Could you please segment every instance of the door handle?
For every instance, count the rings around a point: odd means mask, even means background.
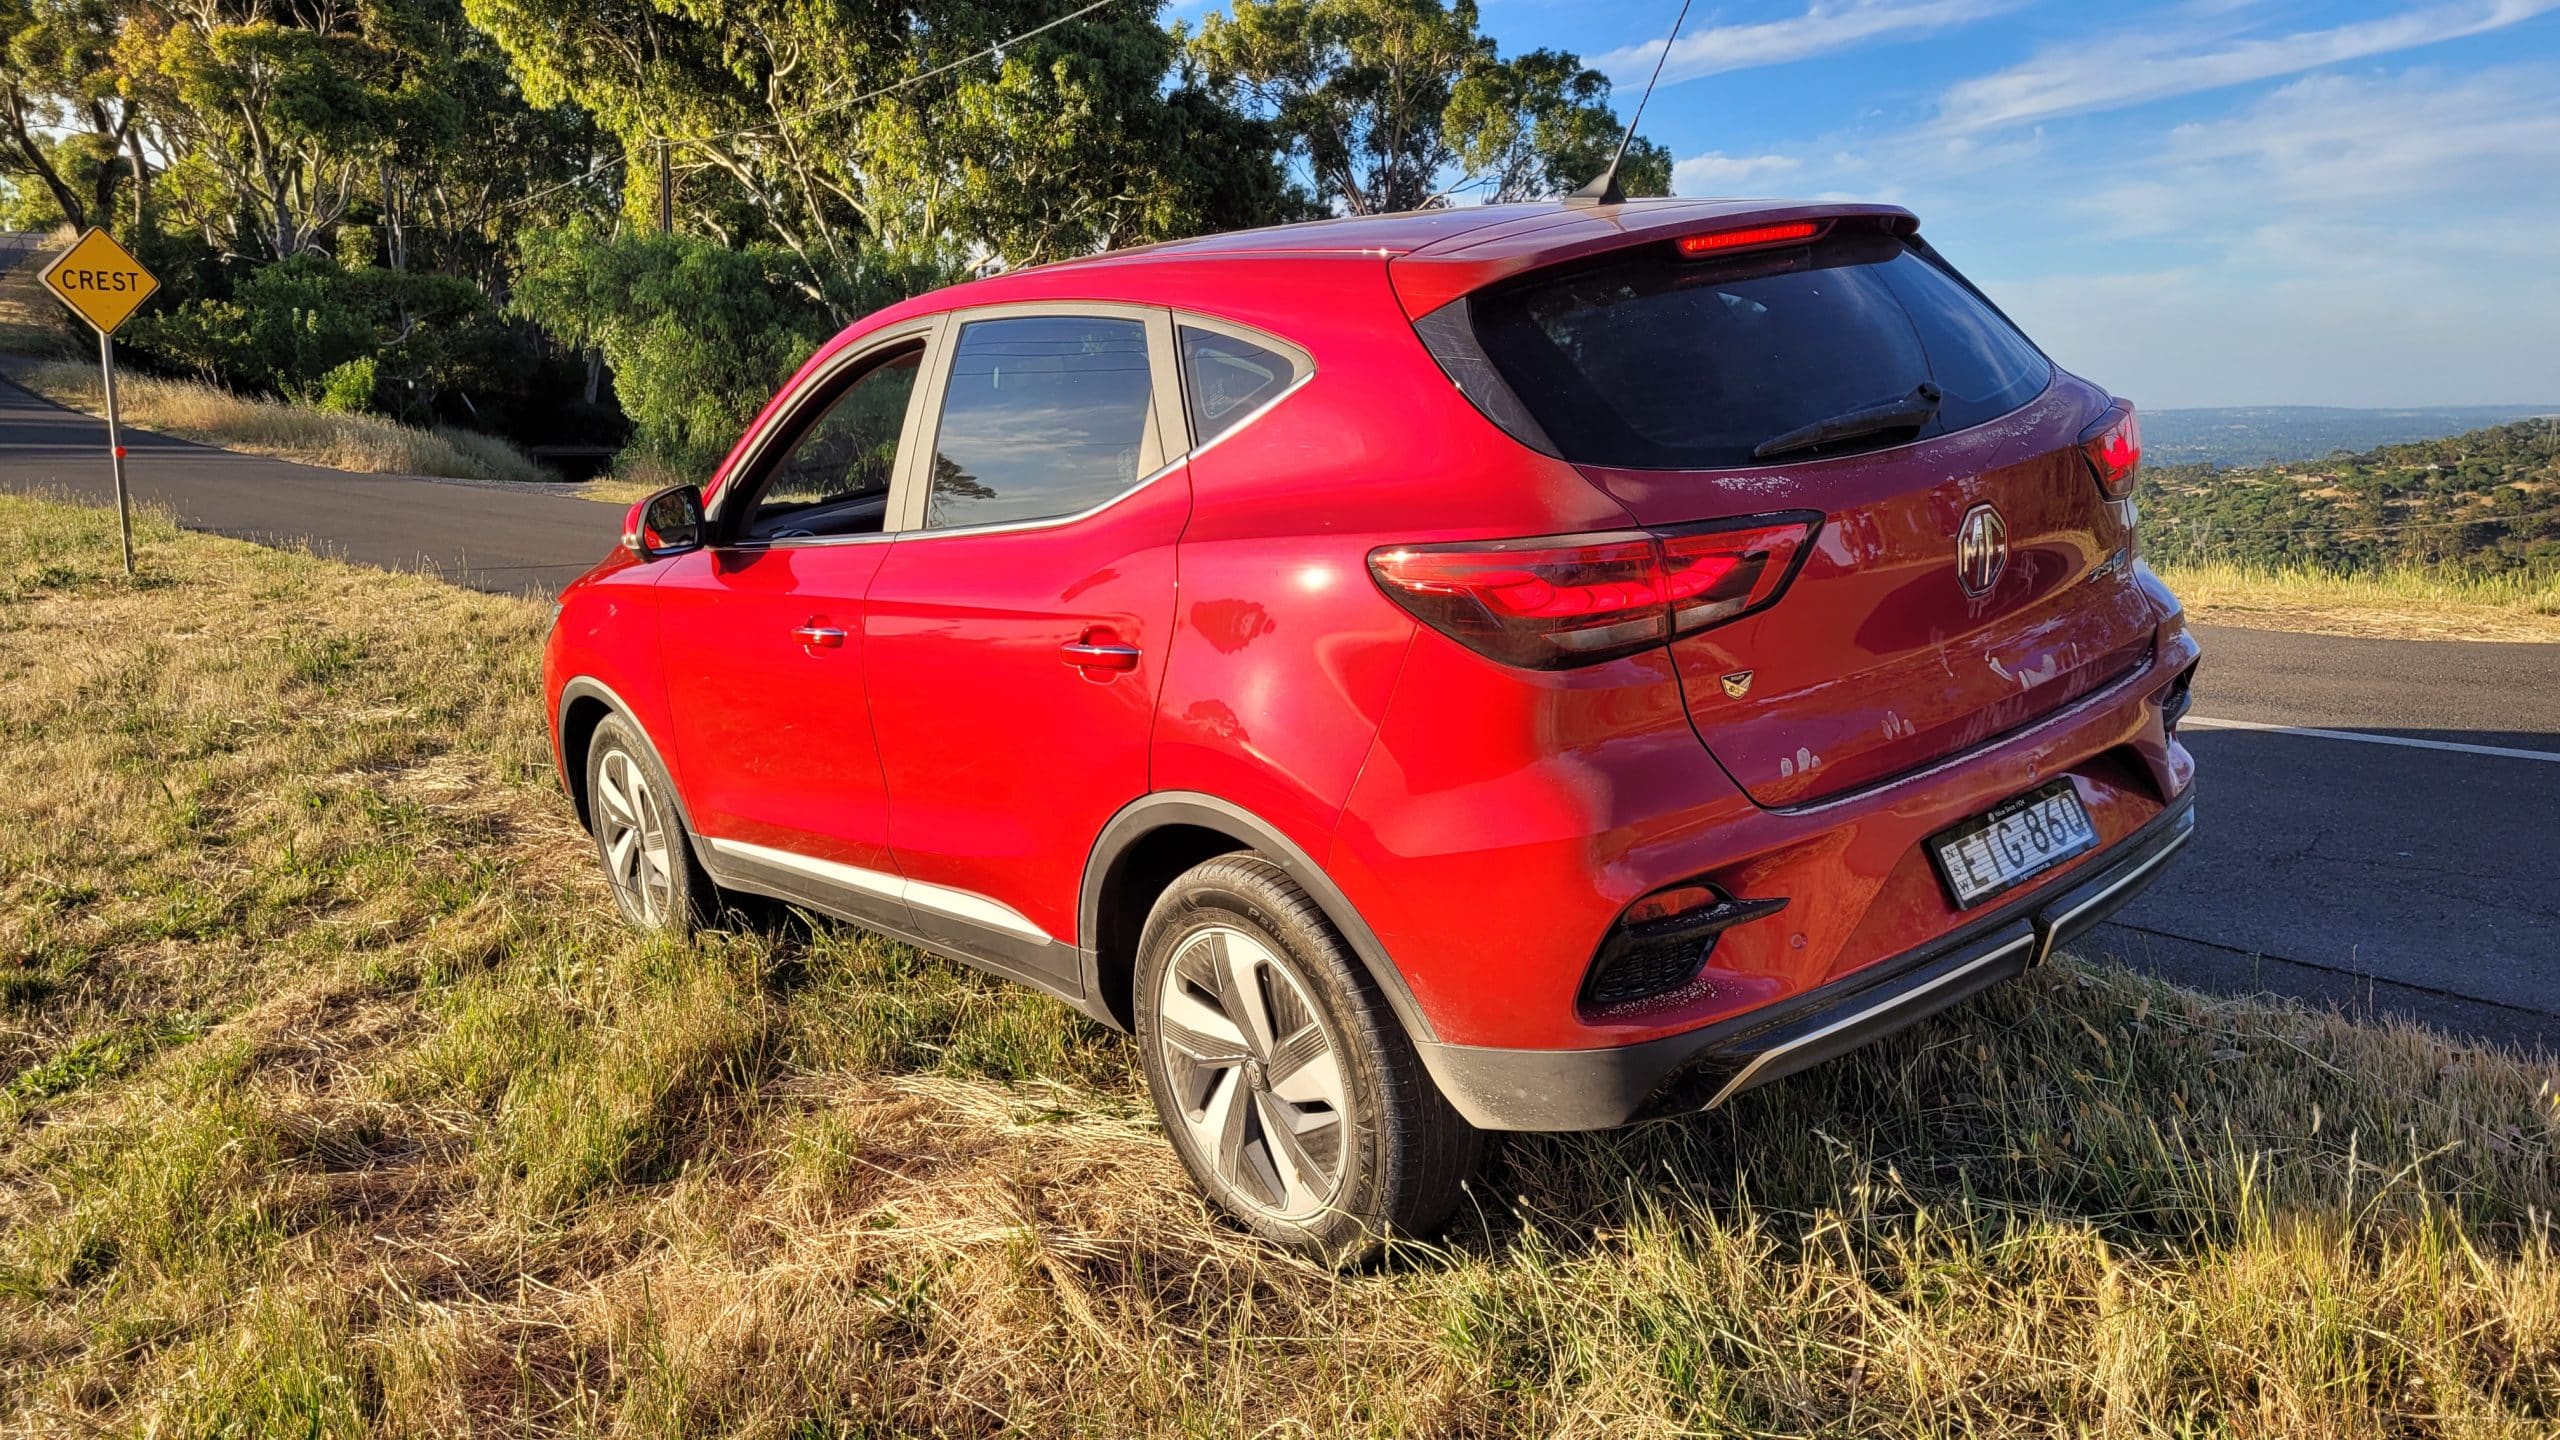
[[[805,647],[813,649],[842,647],[847,637],[847,632],[841,629],[818,625],[813,622],[796,628],[791,632],[794,639]]]
[[[1140,649],[1128,645],[1080,640],[1067,643],[1060,648],[1065,662],[1080,669],[1130,671],[1136,668],[1141,657]]]

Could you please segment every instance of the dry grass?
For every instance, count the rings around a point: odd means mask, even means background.
[[[420,429],[377,416],[339,414],[284,402],[239,396],[218,386],[138,375],[119,366],[118,395],[121,419],[132,426],[227,448],[352,471],[528,483],[558,478],[504,439],[451,426]],[[9,377],[59,404],[96,414],[103,413],[103,389],[95,363],[51,361],[13,367]]]
[[[2199,621],[2251,628],[2364,637],[2560,643],[2560,577],[2459,577],[2414,570],[2348,575],[2301,567],[2279,569],[2222,564],[2163,566],[2159,571]]]
[[[0,496],[0,1352],[0,1423],[17,1433],[388,1435],[1938,1435],[2549,1436],[2560,1423],[2560,1097],[2547,1066],[2409,1030],[2196,995],[2066,962],[1851,1060],[1748,1096],[1727,1112],[1604,1136],[1510,1141],[1442,1245],[1342,1278],[1276,1257],[1202,1213],[1131,1080],[1128,1043],[1047,1002],[849,931],[752,930],[673,947],[619,931],[541,749],[536,657],[543,607],[145,525],[141,579],[122,580],[103,513]]]

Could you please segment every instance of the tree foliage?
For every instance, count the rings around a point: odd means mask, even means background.
[[[1207,15],[1187,51],[1210,85],[1246,111],[1271,120],[1320,197],[1347,214],[1416,210],[1474,190],[1499,201],[1551,197],[1595,177],[1615,152],[1623,127],[1610,107],[1608,80],[1567,53],[1540,49],[1506,62],[1479,28],[1474,0],[1235,0],[1231,13]],[[1630,196],[1669,193],[1669,152],[1641,138],[1630,144],[1619,178]]]

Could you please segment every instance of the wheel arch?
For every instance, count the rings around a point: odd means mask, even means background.
[[[677,773],[668,765],[665,754],[631,706],[602,681],[582,675],[564,684],[556,705],[554,721],[560,773],[581,827],[592,827],[586,772],[594,732],[608,716],[618,717],[633,729],[662,773],[672,781]],[[670,786],[671,800],[689,836],[699,836],[679,784]]]
[[[1409,1037],[1428,1053],[1436,1037],[1392,958],[1346,896],[1310,855],[1274,826],[1239,805],[1204,793],[1171,791],[1148,794],[1121,810],[1102,830],[1085,867],[1078,913],[1084,988],[1092,1014],[1106,1015],[1125,1029],[1133,1026],[1133,979],[1139,931],[1156,898],[1180,873],[1216,855],[1249,850],[1278,865],[1318,906],[1384,994]]]

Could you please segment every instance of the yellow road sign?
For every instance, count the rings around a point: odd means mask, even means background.
[[[42,282],[103,335],[110,335],[157,290],[159,282],[107,232],[93,227],[41,273]]]

